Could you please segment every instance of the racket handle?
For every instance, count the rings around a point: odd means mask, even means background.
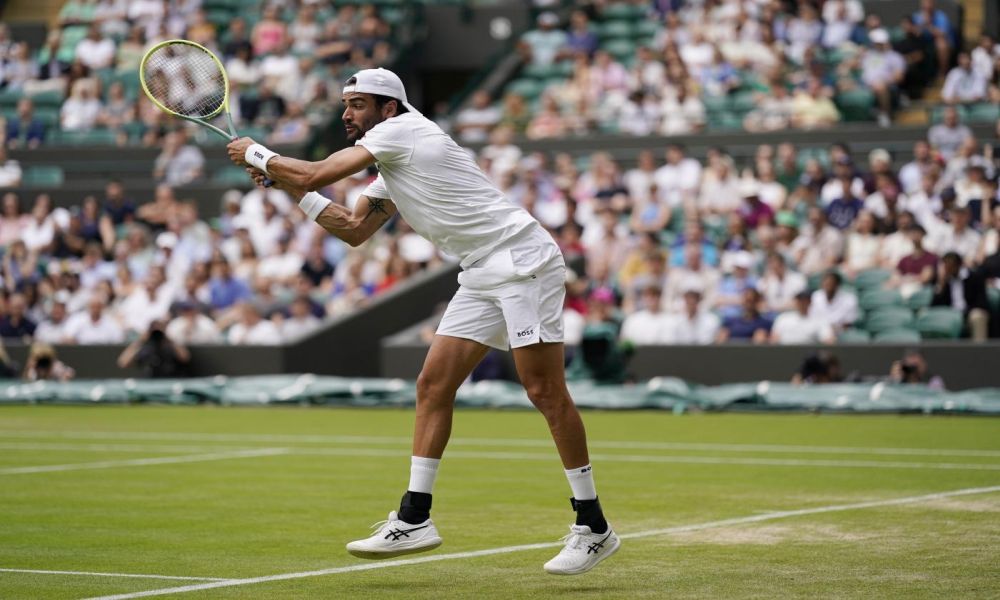
[[[274,183],[271,179],[267,178],[264,179],[263,186],[267,188],[273,187]]]

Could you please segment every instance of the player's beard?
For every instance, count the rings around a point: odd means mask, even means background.
[[[374,127],[383,120],[380,116],[376,116],[370,121],[358,122],[360,121],[345,122],[345,132],[348,141],[354,142],[363,137],[366,132]]]

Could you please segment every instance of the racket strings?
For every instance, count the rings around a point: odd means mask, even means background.
[[[213,57],[202,49],[186,44],[167,44],[156,50],[147,57],[143,74],[145,84],[151,96],[169,111],[179,115],[191,117],[210,117],[218,113],[226,100],[226,83],[222,69]]]

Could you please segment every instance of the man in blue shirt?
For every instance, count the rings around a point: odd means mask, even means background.
[[[722,343],[732,339],[749,341],[758,344],[767,342],[772,323],[770,319],[761,314],[759,308],[761,301],[760,293],[755,288],[748,288],[743,292],[742,311],[739,315],[725,319],[717,337],[717,342]]]
[[[213,275],[209,282],[210,300],[213,309],[223,310],[240,301],[249,299],[252,294],[250,288],[246,282],[233,276],[230,264],[225,260],[218,260],[213,267]]]
[[[7,122],[6,137],[8,146],[12,148],[24,146],[28,148],[34,148],[40,145],[45,135],[45,126],[43,122],[34,116],[34,107],[32,101],[27,98],[23,98],[18,101],[16,118],[12,118]]]
[[[0,319],[0,338],[8,339],[21,340],[32,337],[36,328],[36,324],[30,319],[26,315],[27,306],[25,297],[19,293],[15,293],[10,297],[8,307],[8,314]]]
[[[842,187],[843,191],[840,198],[833,200],[826,208],[826,215],[829,223],[841,230],[847,229],[853,222],[857,216],[858,212],[863,208],[864,204],[861,200],[855,197],[851,190],[853,178],[850,175],[841,177]]]

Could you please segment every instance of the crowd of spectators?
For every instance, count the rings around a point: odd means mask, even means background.
[[[230,109],[237,126],[266,128],[268,144],[303,143],[312,128],[327,121],[335,107],[332,99],[339,98],[341,82],[354,70],[385,64],[390,58],[391,27],[373,4],[333,6],[328,2],[309,0],[249,3],[221,19],[202,6],[202,0],[164,2],[157,0],[68,0],[60,11],[57,26],[51,29],[42,48],[31,51],[25,43],[11,40],[8,28],[0,23],[0,90],[25,94],[16,115],[9,115],[4,129],[8,146],[35,147],[53,131],[80,132],[109,129],[118,143],[160,144],[171,127],[168,118],[139,92],[136,72],[145,49],[160,41],[184,37],[206,46],[224,62],[231,84]],[[51,122],[39,118],[30,98],[39,94],[66,97]]]
[[[824,2],[735,1],[696,2],[594,3],[573,11],[566,24],[550,11],[538,16],[536,28],[524,34],[518,44],[524,60],[523,77],[539,73],[544,90],[537,99],[512,85],[497,106],[482,94],[454,119],[461,139],[479,142],[496,126],[508,127],[531,138],[557,137],[606,130],[636,135],[696,133],[712,123],[712,119],[736,118],[749,131],[828,128],[845,118],[841,107],[846,104],[854,119],[874,118],[887,127],[896,108],[920,97],[928,87],[946,76],[942,98],[949,103],[1000,102],[1000,48],[994,36],[984,35],[971,53],[958,53],[956,67],[957,27],[931,0],[921,0],[915,12],[898,23],[884,23],[877,14],[866,14],[860,0],[828,0]],[[646,11],[622,32],[616,30],[622,4]]]
[[[967,334],[979,340],[997,334],[998,316],[991,313],[986,288],[999,286],[992,276],[975,276],[985,259],[1000,261],[1000,199],[997,188],[998,163],[991,144],[978,142],[953,108],[947,108],[942,122],[912,147],[912,159],[896,161],[886,149],[873,149],[860,164],[847,144],[837,142],[821,152],[802,153],[792,144],[760,145],[749,163],[739,168],[724,149],[711,149],[704,158],[688,156],[681,145],[668,145],[661,163],[653,152],[644,150],[627,170],[602,151],[580,162],[567,155],[524,154],[511,140],[509,129],[499,128],[479,155],[480,163],[510,198],[529,209],[555,236],[578,275],[568,285],[567,342],[579,342],[584,326],[594,322],[612,323],[625,341],[641,344],[707,344],[739,339],[759,343],[831,343],[863,316],[856,292],[847,284],[860,275],[880,268],[892,275],[878,288],[898,291],[904,300],[919,292],[932,295],[928,303],[956,308],[967,317]]]
[[[433,247],[396,218],[365,246],[353,250],[308,220],[285,193],[276,189],[231,190],[222,197],[221,216],[210,223],[200,218],[197,203],[178,199],[171,185],[159,184],[152,199],[133,198],[120,181],[110,181],[102,197],[89,196],[73,209],[54,208],[48,194],[38,194],[29,210],[24,210],[25,199],[10,191],[3,195],[0,216],[0,244],[4,249],[0,274],[0,338],[10,341],[56,344],[107,344],[164,339],[182,349],[188,344],[278,344],[299,338],[317,328],[325,317],[346,314],[420,269],[441,261]],[[350,207],[374,176],[365,171],[325,191]],[[123,364],[145,357],[139,345]]]

